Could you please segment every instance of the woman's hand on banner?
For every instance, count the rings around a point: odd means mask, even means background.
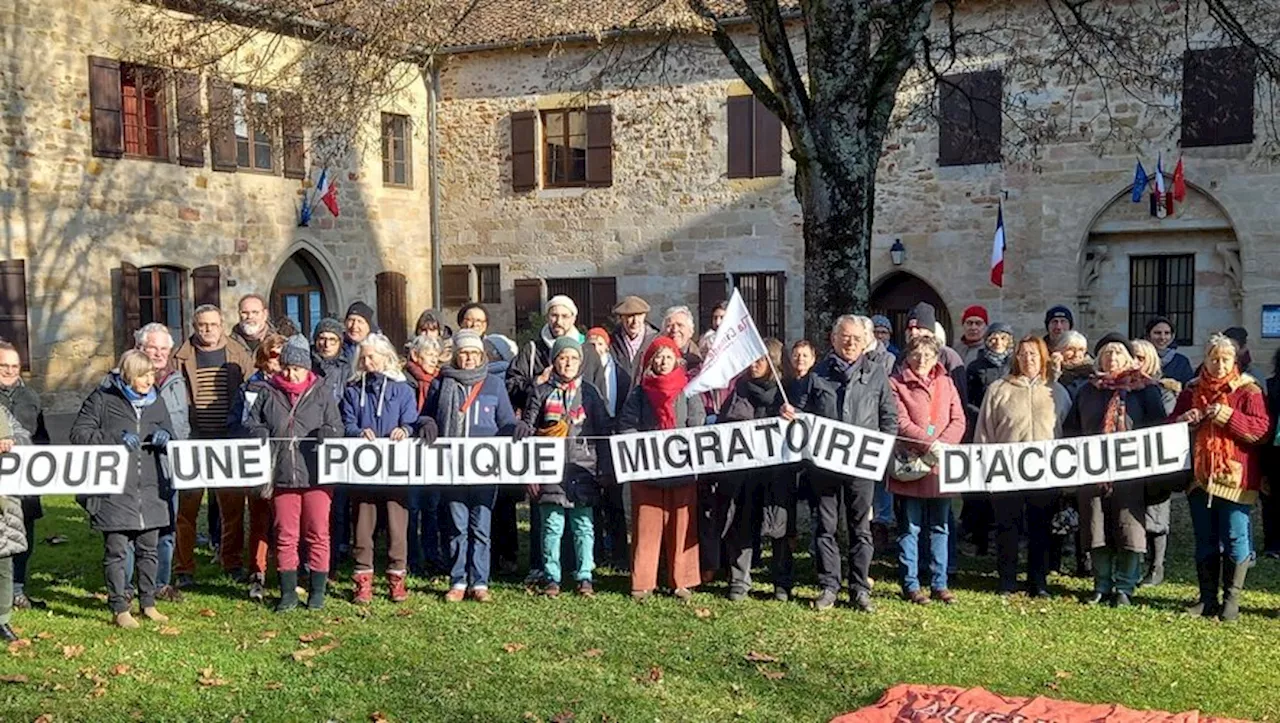
[[[14,439],[0,439],[0,453],[8,453],[13,450],[14,444]]]
[[[365,428],[361,433],[361,437],[366,440],[369,441],[375,440],[376,436],[372,429]]]
[[[512,437],[512,441],[519,442],[532,434],[533,430],[529,424],[521,420],[516,423]]]
[[[408,437],[408,431],[402,427],[396,427],[390,432],[389,438],[393,441],[402,441]]]

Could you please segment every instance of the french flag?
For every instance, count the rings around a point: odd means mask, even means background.
[[[991,283],[998,287],[1003,288],[1004,260],[1006,242],[1005,227],[1003,221],[1003,210],[1001,204],[998,211],[998,219],[993,239],[990,276]]]
[[[336,186],[328,175],[327,169],[324,169],[317,184],[316,191],[316,195],[320,200],[329,210],[334,217],[340,216],[340,211],[338,203]]]

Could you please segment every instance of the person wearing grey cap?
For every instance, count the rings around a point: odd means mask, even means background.
[[[640,375],[636,373],[636,369],[649,345],[660,331],[648,322],[647,316],[651,309],[650,305],[640,296],[627,296],[612,309],[613,313],[618,322],[611,335],[610,344],[611,353],[619,369],[620,375],[625,377],[629,382],[628,391],[638,383]],[[624,392],[619,395],[626,397]]]
[[[893,333],[892,325],[889,319],[883,315],[875,315],[871,317],[873,328],[873,334],[876,341],[881,350],[894,356],[895,359],[900,357],[900,350],[893,341],[892,337]]]

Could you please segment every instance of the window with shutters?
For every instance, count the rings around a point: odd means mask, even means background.
[[[546,290],[548,299],[558,295],[568,296],[578,306],[577,326],[584,330],[594,326],[609,326],[612,321],[612,310],[616,303],[616,277],[588,277],[586,278],[562,278],[546,279]]]
[[[411,141],[409,117],[405,115],[382,113],[382,148],[383,184],[389,186],[412,187],[411,163]]]
[[[185,274],[183,270],[175,267],[153,266],[138,269],[139,275],[138,297],[139,301],[139,320],[141,325],[158,322],[169,328],[175,340],[184,338]]]
[[[456,307],[464,305],[471,301],[470,282],[470,268],[467,264],[460,265],[442,265],[441,270],[441,304],[446,307]]]
[[[1250,49],[1240,47],[1188,50],[1184,56],[1181,120],[1181,146],[1195,147],[1246,144],[1253,142],[1254,100],[1256,81],[1256,56]]]
[[[939,137],[939,166],[952,166],[1001,162],[1003,82],[1002,71],[994,70],[946,76],[939,81],[940,114]]]
[[[1195,280],[1194,254],[1175,255],[1130,256],[1129,318],[1129,338],[1143,338],[1149,320],[1160,315],[1173,321],[1175,342],[1178,346],[1193,344]]]
[[[239,168],[271,172],[275,171],[275,162],[273,150],[274,136],[274,124],[270,117],[270,97],[268,91],[237,85],[232,88],[233,109],[234,115],[233,123],[236,147],[236,163]]]
[[[738,290],[749,313],[754,321],[761,336],[766,338],[771,337],[785,341],[785,272],[766,272],[764,273],[741,273],[732,275],[734,288]]]
[[[501,272],[500,265],[493,264],[489,265],[475,265],[477,277],[479,295],[478,302],[488,304],[496,304],[501,303]]]
[[[729,97],[727,105],[728,162],[728,178],[752,178],[775,177],[782,175],[781,123],[778,118],[753,95]]]
[[[586,110],[565,110],[542,111],[544,150],[543,164],[544,170],[544,182],[546,187],[570,187],[587,185],[587,129]]]
[[[169,160],[167,96],[163,70],[131,64],[121,64],[120,69],[123,153],[127,156],[165,160]]]

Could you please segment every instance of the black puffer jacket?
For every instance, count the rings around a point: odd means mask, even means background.
[[[350,361],[341,354],[328,359],[321,358],[313,352],[312,357],[312,369],[315,374],[320,377],[326,389],[337,403],[340,403],[347,384],[352,374],[352,366]]]
[[[276,438],[282,441],[272,441],[272,474],[275,487],[279,489],[303,489],[319,485],[318,451],[320,442],[325,438],[339,438],[343,436],[343,426],[337,402],[331,395],[323,380],[317,376],[310,387],[300,395],[296,405],[291,402],[287,393],[273,383],[268,383],[253,404],[245,428],[252,436]]]
[[[143,445],[136,451],[127,453],[129,464],[123,492],[115,495],[84,495],[77,498],[89,514],[92,528],[102,532],[141,531],[164,527],[170,523],[169,497],[170,491],[166,482],[161,460],[164,450],[151,444],[154,433],[162,429],[171,435],[172,423],[163,397],[157,394],[154,401],[137,412],[122,390],[123,383],[117,375],[113,386],[107,389],[100,388],[91,393],[82,406],[70,432],[70,443],[82,445],[121,445],[124,432],[135,433]]]
[[[613,474],[609,441],[603,438],[613,433],[613,422],[599,392],[588,383],[580,387],[585,415],[583,423],[569,432],[564,485],[542,485],[536,503],[541,504],[555,504],[566,508],[593,506],[599,503],[601,487],[598,477]],[[546,426],[543,413],[546,400],[554,389],[554,384],[547,383],[536,386],[529,398],[528,408],[523,412],[522,419],[536,430]],[[595,440],[583,440],[578,437],[601,437]]]

